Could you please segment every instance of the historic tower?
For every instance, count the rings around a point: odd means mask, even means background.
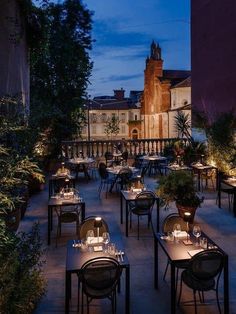
[[[145,138],[161,138],[164,136],[163,131],[163,126],[162,115],[157,115],[161,112],[166,111],[170,108],[170,81],[163,78],[163,61],[161,57],[161,49],[159,45],[153,41],[150,47],[150,56],[146,60],[146,67],[144,71],[144,90],[143,94],[141,116],[142,114],[142,128],[143,132],[142,137]]]

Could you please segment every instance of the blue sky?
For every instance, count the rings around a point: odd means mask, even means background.
[[[93,37],[96,41],[90,54],[94,66],[91,79],[91,84],[88,89],[88,94],[93,96],[104,95],[113,95],[113,90],[123,88],[126,90],[126,96],[128,96],[130,90],[143,90],[144,80],[145,59],[149,54],[150,45],[153,40],[157,41],[160,45],[162,49],[162,58],[164,61],[164,69],[177,69],[190,70],[190,0],[86,0],[82,0],[89,10],[94,11],[93,21]]]

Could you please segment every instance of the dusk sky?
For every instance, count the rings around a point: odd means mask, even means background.
[[[94,11],[93,21],[93,37],[96,41],[90,54],[91,58],[94,63],[90,86],[88,92],[91,96],[106,95],[113,95],[113,89],[124,88],[128,97],[130,90],[143,90],[144,82],[145,59],[149,55],[150,45],[153,39],[159,43],[162,49],[162,58],[164,61],[164,69],[177,69],[190,70],[190,0],[92,0],[82,0],[89,10]]]

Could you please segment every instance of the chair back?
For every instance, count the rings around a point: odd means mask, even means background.
[[[96,237],[97,228],[95,226],[94,228],[94,223],[96,216],[90,216],[86,218],[79,227],[79,239],[85,239],[88,230],[93,230]],[[102,235],[103,232],[109,232],[109,228],[105,220],[103,218],[102,220],[102,227],[99,228],[99,233]]]
[[[101,179],[107,179],[109,175],[109,174],[106,168],[106,164],[102,162],[99,164],[99,170],[98,168],[99,174]]]
[[[81,271],[81,279],[83,287],[83,292],[92,298],[105,298],[111,295],[112,291],[114,291],[119,280],[121,274],[121,270],[119,262],[117,260],[110,257],[98,257],[88,261],[82,266]]]
[[[126,167],[121,169],[120,170],[118,174],[121,179],[122,180],[126,183],[129,182],[129,181],[133,174],[131,169],[127,167],[126,169]]]
[[[107,151],[107,153],[106,151],[104,155],[106,162],[106,166],[108,163],[108,161],[113,161],[113,154],[112,153]]]
[[[188,231],[187,224],[183,219],[184,218],[180,217],[177,213],[175,213],[167,216],[164,220],[162,226],[162,231],[163,233],[172,232],[175,224],[180,224],[182,232],[183,231]]]
[[[135,199],[135,205],[136,209],[141,209],[139,210],[146,209],[152,209],[153,206],[155,202],[155,194],[153,192],[149,191],[143,191],[138,194]]]
[[[205,280],[207,281],[215,278],[217,275],[220,276],[224,263],[224,256],[222,252],[218,250],[206,250],[201,252],[200,252],[192,257],[189,263],[189,265],[188,269],[190,272],[194,277],[195,278],[199,280]]]

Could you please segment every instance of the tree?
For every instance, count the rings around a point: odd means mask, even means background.
[[[115,135],[116,137],[120,130],[119,123],[120,125],[120,121],[118,117],[114,115],[115,116],[111,116],[113,117],[107,119],[107,122],[106,122],[104,131],[108,138],[111,137],[112,140],[114,134],[114,137]]]
[[[177,115],[174,117],[175,121],[175,126],[176,130],[180,133],[182,137],[186,137],[190,142],[193,142],[193,139],[190,132],[191,132],[191,122],[189,114],[186,114],[182,111],[177,111]]]
[[[46,134],[53,148],[50,153],[54,155],[60,151],[60,145],[62,140],[71,139],[73,135],[80,132],[81,126],[85,121],[84,113],[81,110],[92,68],[88,52],[91,48],[92,39],[91,38],[91,12],[85,8],[81,0],[66,0],[61,3],[52,3],[46,4],[40,8],[38,14],[43,22],[42,30],[43,34],[40,47],[31,48],[31,111],[30,122],[32,127],[38,130],[39,134],[44,135]]]

